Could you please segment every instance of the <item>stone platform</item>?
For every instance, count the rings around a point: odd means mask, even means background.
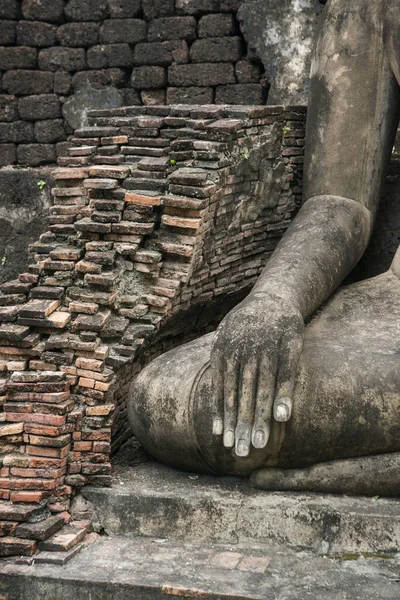
[[[222,544],[216,545],[194,542],[171,542],[165,539],[106,536],[79,554],[64,566],[34,564],[30,566],[13,564],[5,561],[0,565],[0,598],[7,600],[108,600],[119,598],[126,600],[178,600],[195,598],[205,600],[322,600],[397,600],[400,596],[400,556],[387,559],[375,557],[354,559],[351,555],[333,558],[320,556],[305,551],[295,552],[287,547],[275,544]]]
[[[234,544],[239,543],[279,543],[294,548],[308,549],[319,554],[358,553],[392,553],[400,550],[400,503],[397,499],[310,494],[261,492],[250,487],[247,481],[234,478],[218,478],[179,472],[154,462],[134,466],[116,466],[111,488],[84,487],[82,492],[84,497],[94,505],[98,520],[107,533],[113,535],[152,536],[187,542]],[[86,515],[75,515],[80,518]]]
[[[245,481],[229,478],[220,479],[175,471],[154,462],[137,465],[115,465],[112,488],[85,487],[74,506],[75,517],[91,516],[103,535],[98,541],[83,549],[66,564],[44,564],[36,557],[0,561],[0,599],[6,600],[109,600],[116,598],[127,600],[172,600],[196,598],[206,600],[353,600],[397,600],[400,596],[400,504],[397,500],[306,494],[261,493],[250,488]]]

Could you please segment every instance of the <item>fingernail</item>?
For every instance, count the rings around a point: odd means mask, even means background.
[[[290,414],[288,406],[284,404],[278,404],[275,409],[275,420],[279,422],[285,422],[289,420]]]
[[[225,447],[228,448],[232,448],[234,445],[234,432],[232,431],[226,431],[224,435],[223,442]]]
[[[242,439],[240,439],[237,444],[236,452],[237,456],[241,457],[245,457],[248,456],[249,452],[249,446],[246,440]]]
[[[215,418],[213,422],[213,429],[212,431],[214,435],[221,435],[223,432],[223,423],[222,419],[218,418]]]
[[[265,435],[264,431],[260,430],[259,430],[254,433],[253,438],[253,444],[254,448],[261,449],[265,447],[266,443]]]

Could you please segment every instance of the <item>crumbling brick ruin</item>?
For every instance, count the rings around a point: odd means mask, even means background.
[[[30,249],[34,259],[27,272],[0,286],[0,368],[2,372],[0,407],[0,523],[0,533],[0,555],[28,554],[54,546],[44,541],[64,524],[72,495],[84,484],[109,486],[111,447],[117,448],[130,434],[126,416],[126,397],[134,375],[151,356],[213,324],[213,311],[195,320],[193,310],[250,288],[289,223],[299,201],[305,114],[304,108],[177,105],[112,109],[90,114],[89,127],[75,131],[68,157],[59,158],[62,166],[56,170],[49,229]],[[175,318],[175,336],[169,339],[162,333]],[[79,524],[76,539],[83,536],[87,524]],[[191,311],[191,319],[185,319],[185,311]]]

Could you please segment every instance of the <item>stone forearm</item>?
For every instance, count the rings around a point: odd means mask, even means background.
[[[362,205],[354,200],[333,196],[318,196],[307,201],[279,244],[252,291],[251,296],[267,293],[275,293],[283,299],[287,299],[297,306],[304,318],[312,314],[337,287],[358,262],[366,249],[372,229],[373,223],[371,212]]]

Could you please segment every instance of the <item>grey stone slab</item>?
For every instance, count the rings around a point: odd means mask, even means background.
[[[297,104],[306,103],[307,99],[309,74],[312,49],[318,26],[322,6],[319,0],[279,0],[250,0],[242,3],[239,13],[239,17],[242,31],[246,40],[251,47],[255,48],[265,67],[267,76],[271,84],[268,100],[268,104]]]
[[[260,492],[249,487],[247,480],[228,477],[222,478],[179,472],[155,463],[148,463],[133,467],[116,465],[112,488],[83,488],[83,496],[94,505],[99,522],[109,534],[139,535],[160,537],[178,540],[222,543],[279,541],[293,547],[308,548],[320,553],[336,554],[342,552],[393,552],[400,548],[400,502],[390,499],[307,493]]]
[[[83,544],[79,544],[65,552],[60,551],[56,552],[48,551],[42,551],[37,554],[34,558],[35,564],[45,564],[64,565],[68,562],[74,557],[83,549],[84,545]]]
[[[30,566],[3,562],[0,566],[2,592],[8,600],[48,600],[58,598],[65,600],[108,600],[121,597],[125,600],[158,600],[166,597],[172,600],[195,598],[207,600],[322,600],[395,600],[400,594],[399,571],[399,556],[385,559],[377,557],[319,557],[305,551],[295,552],[278,544],[225,544],[219,545],[183,542],[177,543],[163,539],[110,536],[87,548],[66,565],[34,564]]]

